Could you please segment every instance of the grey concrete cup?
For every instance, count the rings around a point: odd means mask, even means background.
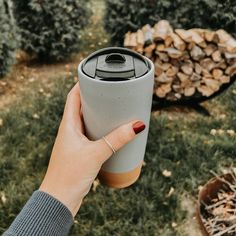
[[[113,48],[106,48],[98,51],[92,54],[81,62],[78,67],[78,72],[81,94],[82,109],[87,137],[92,140],[96,140],[101,138],[116,128],[123,124],[135,119],[142,120],[146,126],[145,130],[140,133],[129,143],[112,155],[103,165],[99,173],[98,177],[100,181],[111,187],[118,188],[124,188],[134,183],[138,178],[140,174],[145,152],[149,128],[154,81],[154,66],[152,61],[128,49],[115,47]]]

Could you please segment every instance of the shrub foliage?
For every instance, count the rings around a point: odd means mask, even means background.
[[[117,1],[110,0],[106,0],[106,13],[104,19],[105,28],[111,35],[112,41],[122,45],[124,34],[129,31],[135,31],[142,26],[146,24],[154,24],[161,19],[167,19],[176,28],[205,28],[214,29],[223,28],[230,33],[234,34],[236,37],[236,4],[235,0],[195,0],[191,1],[187,0],[178,0],[174,1],[168,0],[115,0]]]
[[[90,13],[88,1],[78,0],[56,0],[52,1],[38,0],[14,0],[14,13],[21,35],[21,48],[31,55],[36,55],[39,59],[46,60],[60,60],[79,50],[79,46],[81,30],[85,27],[88,22]]]
[[[13,18],[11,17],[10,10],[10,6],[8,1],[4,0],[5,1],[0,1],[0,78],[4,76],[9,70],[14,61],[14,52],[16,47],[17,41],[15,38],[15,30]]]

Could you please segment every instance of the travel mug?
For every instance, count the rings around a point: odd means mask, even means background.
[[[98,176],[99,180],[109,186],[115,188],[124,188],[134,183],[138,178],[140,174],[145,152],[148,134],[151,111],[154,80],[154,66],[151,60],[131,50],[117,47],[111,47],[96,51],[81,62],[78,67],[78,72],[81,94],[82,109],[87,138],[94,140],[100,139],[114,129],[123,124],[135,119],[141,120],[146,124],[146,129],[135,137],[132,141],[127,144],[110,157],[103,165]]]

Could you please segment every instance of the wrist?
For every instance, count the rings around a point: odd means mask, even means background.
[[[52,186],[52,187],[43,181],[43,182],[40,187],[39,190],[48,194],[56,199],[61,202],[64,206],[68,208],[74,218],[80,207],[82,202],[82,198],[78,198],[78,199],[73,197],[72,194],[68,193],[68,191],[62,189],[58,189],[54,186]]]

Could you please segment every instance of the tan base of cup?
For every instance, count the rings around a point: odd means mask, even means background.
[[[124,188],[129,186],[133,184],[139,177],[141,172],[142,164],[142,163],[139,165],[134,169],[128,172],[120,173],[113,173],[105,171],[101,169],[98,175],[99,180],[103,183],[110,187],[115,188]]]

